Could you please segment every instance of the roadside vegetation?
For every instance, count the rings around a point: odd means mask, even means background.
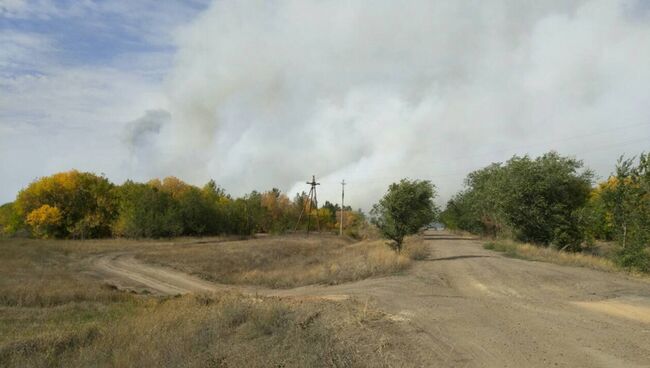
[[[550,250],[541,250],[533,257],[572,259],[583,259],[578,256],[573,257],[563,252],[592,254],[595,242],[614,241],[616,245],[614,251],[607,254],[608,260],[602,260],[603,268],[610,269],[610,263],[629,271],[650,272],[650,154],[641,154],[638,159],[620,159],[612,176],[607,180],[594,186],[594,177],[591,171],[584,168],[581,161],[551,152],[537,158],[515,156],[504,164],[496,163],[468,175],[465,189],[451,199],[441,217],[447,227],[500,239],[511,239]],[[530,245],[516,246],[508,242],[489,245],[514,254],[534,254]],[[592,256],[586,256],[586,263],[592,263]]]
[[[584,267],[607,272],[612,272],[622,270],[613,260],[601,256],[585,253],[561,251],[552,247],[542,247],[531,244],[518,242],[510,240],[497,240],[489,242],[484,245],[485,249],[493,250],[504,253],[510,257],[536,261],[543,261],[568,266]]]
[[[176,248],[183,245],[174,242],[138,241],[116,242],[111,240],[81,241],[0,239],[0,367],[21,367],[154,366],[158,367],[193,366],[248,366],[255,367],[278,366],[294,367],[311,366],[395,366],[407,356],[410,348],[393,322],[366,302],[352,300],[332,301],[314,299],[262,298],[231,293],[192,295],[180,297],[158,297],[121,292],[95,278],[86,259],[102,249],[120,250]]]

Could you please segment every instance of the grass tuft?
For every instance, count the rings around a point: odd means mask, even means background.
[[[425,260],[430,256],[430,252],[429,248],[425,243],[423,237],[419,236],[414,236],[406,239],[405,244],[405,248],[404,253],[412,260]]]

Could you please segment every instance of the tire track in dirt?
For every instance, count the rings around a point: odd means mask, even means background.
[[[234,290],[245,292],[255,292],[256,288],[234,286],[214,283],[200,278],[171,268],[144,263],[136,259],[133,253],[112,253],[96,257],[93,262],[95,270],[110,283],[119,289],[132,290],[146,290],[151,293],[161,295],[175,295],[199,292],[212,292]]]

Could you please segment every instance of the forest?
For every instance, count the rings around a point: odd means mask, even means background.
[[[103,176],[72,170],[37,179],[18,193],[16,200],[0,207],[0,230],[5,236],[22,234],[42,238],[84,239],[109,237],[152,238],[184,236],[229,235],[248,235],[256,233],[282,233],[296,229],[305,231],[308,225],[307,216],[311,217],[310,230],[314,230],[333,231],[339,228],[340,205],[327,202],[317,209],[305,193],[298,194],[292,199],[277,189],[261,192],[254,191],[241,197],[235,198],[228,194],[212,180],[200,188],[186,183],[175,177],[152,180],[146,183],[127,181],[121,185],[115,185]],[[354,236],[364,218],[364,213],[345,207],[344,227],[349,235]],[[297,222],[302,211],[302,221]]]

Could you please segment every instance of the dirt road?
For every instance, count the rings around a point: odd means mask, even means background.
[[[481,242],[454,237],[444,233],[429,233],[426,238],[432,252],[430,259],[418,262],[406,275],[372,279],[336,286],[312,286],[286,290],[273,290],[258,288],[236,288],[245,292],[285,296],[323,296],[335,299],[346,296],[369,299],[400,323],[418,348],[419,354],[410,358],[414,366],[479,367],[650,367],[650,283],[620,275],[578,268],[507,258],[498,253],[484,250]],[[169,269],[142,264],[127,254],[114,254],[96,259],[97,269],[109,279],[134,288],[146,288],[156,293],[171,294],[198,291],[231,289],[224,285],[218,285]]]

